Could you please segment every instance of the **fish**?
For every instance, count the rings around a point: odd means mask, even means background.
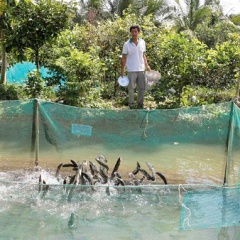
[[[167,185],[167,181],[165,177],[162,173],[158,172],[155,173],[160,177],[162,177],[160,178],[164,181],[165,185]]]
[[[82,170],[83,169],[79,168],[76,174],[74,179],[73,184],[78,185],[80,184],[82,174]]]
[[[138,183],[141,184],[145,178],[145,176],[142,177],[142,178],[138,180]]]
[[[90,165],[91,171],[93,171],[93,174],[91,175],[94,175],[98,173],[99,173],[99,169],[93,162],[89,161]]]
[[[115,176],[115,174],[113,173],[118,172],[118,169],[122,160],[120,157],[119,157],[117,161],[111,174],[110,180],[112,180]]]
[[[63,183],[63,189],[65,193],[67,190],[66,186],[64,185],[68,185],[70,182],[70,177],[68,176],[64,178]]]
[[[90,172],[92,176],[94,176],[94,172],[93,168],[91,164],[89,164]]]
[[[153,166],[148,162],[145,162],[147,166],[148,167],[150,172],[151,172],[152,176],[152,179],[150,180],[154,181],[156,176],[155,170]]]
[[[147,179],[148,180],[154,181],[155,179],[151,176],[148,174],[146,170],[140,168],[139,170]]]
[[[139,162],[137,162],[137,165],[135,169],[132,173],[135,175],[138,173],[140,168],[141,168]]]
[[[131,172],[129,173],[130,183],[134,185],[138,185],[142,183],[145,178],[144,174],[143,177],[141,179],[137,179],[135,175]]]
[[[63,164],[62,167],[74,167],[74,165],[69,163],[70,164]]]
[[[71,186],[68,185],[74,184],[73,183],[75,179],[75,175],[72,176],[68,176],[64,178],[63,185],[63,189],[66,194],[68,194],[71,187]],[[68,186],[65,186],[66,185]]]
[[[98,160],[103,159],[105,163],[106,162],[107,164],[108,161],[104,155],[102,154],[100,154],[97,158]]]
[[[87,171],[88,164],[86,160],[83,160],[82,165],[81,163],[82,171],[82,172],[86,173]]]
[[[107,173],[109,169],[108,165],[102,162],[98,159],[97,158],[95,159],[99,164],[99,165],[107,170]]]
[[[69,176],[70,179],[68,184],[73,184],[75,179],[75,176],[77,175],[72,175],[74,176]]]
[[[69,167],[78,168],[79,167],[77,163],[73,160],[69,160],[71,161],[71,163],[63,164],[62,167]]]
[[[86,178],[90,185],[93,185],[93,182],[91,177],[88,173],[82,172],[82,176],[85,178]]]
[[[81,180],[82,171],[80,167],[75,175],[71,178],[74,179],[73,182],[72,186],[71,186],[69,191],[68,194],[68,202],[72,202],[71,201],[73,194],[73,192],[77,185],[79,185],[79,184]]]
[[[48,186],[46,182],[42,177],[41,173],[39,176],[39,187],[38,191],[40,192],[44,191],[48,191],[49,187],[49,184]]]
[[[59,179],[60,171],[63,165],[63,163],[61,163],[57,168],[55,176],[59,182]]]
[[[108,177],[101,168],[99,172],[99,173],[102,178],[103,178],[104,182],[102,183],[107,183],[108,181]]]
[[[123,186],[125,186],[125,185],[124,181],[120,178],[117,177],[116,179],[118,184],[116,185],[120,185],[119,184]]]
[[[43,194],[42,193],[42,198],[44,198],[47,193],[49,189],[49,184],[48,186],[45,180],[43,180],[42,190]]]
[[[79,168],[77,167],[79,167],[77,163],[73,160],[72,159],[70,160],[74,166],[75,167]]]
[[[94,192],[95,190],[93,186],[95,183],[93,181],[93,177],[90,172],[85,172],[87,173],[82,172],[82,177],[86,179],[91,186],[91,188]]]
[[[121,174],[118,172],[114,172],[115,176],[119,178],[122,178]]]
[[[110,196],[110,190],[109,185],[107,186],[105,191],[106,191],[107,196]]]
[[[73,214],[72,212],[68,221],[68,227],[71,228],[73,227],[75,218],[74,212]]]
[[[42,190],[42,185],[43,183],[41,173],[39,176],[39,185],[38,192],[41,192]]]

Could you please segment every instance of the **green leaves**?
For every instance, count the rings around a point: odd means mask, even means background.
[[[61,30],[65,28],[67,25],[69,11],[66,5],[61,3],[57,1],[53,1],[47,0],[48,1],[39,0],[33,3],[33,2],[20,1],[18,5],[14,8],[10,9],[8,13],[10,29],[4,29],[4,33],[6,37],[6,48],[9,53],[12,49],[15,53],[19,60],[23,59],[24,57],[22,53],[25,49],[30,48],[35,52],[36,58],[35,56],[36,65],[39,66],[38,59],[38,54],[39,50],[44,44],[57,36]]]

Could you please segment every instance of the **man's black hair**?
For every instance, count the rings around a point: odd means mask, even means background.
[[[136,28],[138,31],[139,33],[140,31],[140,27],[138,25],[134,25],[130,27],[130,33],[131,31],[131,30]]]

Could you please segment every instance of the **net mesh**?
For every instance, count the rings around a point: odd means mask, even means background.
[[[113,169],[117,159],[121,156],[122,160],[119,171],[124,179],[128,179],[128,173],[134,170],[138,161],[142,168],[147,168],[145,161],[151,163],[157,171],[163,173],[168,182],[168,186],[188,186],[184,192],[181,188],[178,192],[167,191],[167,199],[160,195],[157,201],[167,201],[170,210],[173,206],[177,209],[176,202],[179,196],[181,211],[179,215],[180,230],[184,230],[210,228],[217,228],[233,226],[239,226],[239,187],[235,187],[240,183],[240,163],[239,137],[240,131],[240,110],[233,102],[229,102],[182,109],[162,110],[107,110],[78,108],[34,99],[21,101],[0,101],[0,156],[1,170],[27,169],[34,166],[37,158],[41,167],[55,169],[61,163],[69,163],[70,159],[81,162],[85,160],[92,161],[101,154],[107,158],[110,169]],[[163,180],[159,178],[152,182],[146,181],[141,188],[152,183],[157,186],[164,185]],[[198,183],[206,187],[196,191]],[[174,202],[170,202],[169,195]]]
[[[71,159],[76,161],[93,160],[100,154],[106,155],[111,169],[119,157],[123,159],[121,170],[123,174],[134,170],[137,162],[146,167],[145,162],[149,162],[154,166],[156,171],[162,172],[167,179],[169,184],[204,183],[222,184],[224,180],[228,184],[237,184],[239,180],[239,125],[240,110],[234,103],[230,102],[183,109],[165,110],[106,110],[78,108],[39,100],[27,100],[23,101],[0,101],[0,128],[1,132],[0,139],[0,160],[3,166],[11,168],[22,166],[33,166],[35,159],[36,147],[39,152],[39,164],[51,167]]]
[[[180,225],[180,230],[188,230],[210,228],[214,228],[236,226],[240,226],[240,190],[239,186],[234,188],[222,188],[210,189],[206,190],[190,191],[185,195],[181,210]]]

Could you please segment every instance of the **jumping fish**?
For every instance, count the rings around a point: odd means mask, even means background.
[[[81,163],[82,171],[82,172],[86,173],[87,171],[87,169],[88,165],[86,160],[83,160],[82,165]]]
[[[160,177],[162,177],[160,178],[164,181],[165,185],[167,185],[167,181],[165,177],[162,173],[158,172],[155,173]]]
[[[75,176],[73,184],[78,185],[80,184],[82,174],[82,170],[83,169],[79,168]]]
[[[117,177],[116,180],[117,182],[115,184],[117,187],[120,183],[120,185],[125,186],[125,184],[123,180],[122,179]]]
[[[82,176],[85,178],[86,178],[90,185],[92,185],[93,185],[93,183],[92,179],[88,172],[86,173],[82,172]],[[93,188],[93,186],[92,187],[92,190],[96,190]]]
[[[122,178],[121,174],[118,172],[114,172],[115,176],[119,178]]]
[[[101,168],[99,172],[99,173],[101,177],[102,180],[103,178],[103,182],[101,183],[106,184],[108,181],[108,177]]]
[[[74,224],[74,220],[75,218],[74,213],[71,213],[70,217],[68,221],[68,227],[71,228],[72,228]]]
[[[142,183],[145,178],[144,174],[143,177],[141,179],[137,179],[135,175],[131,172],[129,173],[130,183],[134,185],[138,185]]]
[[[140,168],[141,168],[139,162],[137,162],[137,165],[135,169],[132,173],[135,175],[138,173]]]
[[[81,176],[82,172],[81,168],[79,168],[75,176],[74,175],[74,180],[72,186],[71,186],[69,191],[68,194],[68,200],[70,203],[73,195],[73,192],[75,188],[80,182],[81,180]]]
[[[115,176],[115,172],[118,172],[118,169],[122,160],[120,157],[119,157],[115,165],[111,175],[110,180],[112,180]]]
[[[77,171],[79,167],[79,165],[73,160],[69,160],[72,162],[68,164],[63,164],[62,167],[73,167],[73,170]]]
[[[91,170],[93,173],[92,175],[94,175],[98,173],[99,173],[99,169],[93,162],[89,161]]]
[[[42,198],[44,198],[47,193],[49,189],[49,184],[48,186],[45,180],[43,180],[43,186],[42,184],[43,188],[42,186],[43,195],[42,193]]]
[[[59,179],[60,171],[63,165],[63,163],[61,163],[57,168],[55,176],[59,182]]]
[[[41,173],[39,176],[39,185],[38,192],[41,192],[42,190],[42,185],[43,187],[42,183],[43,184]]]
[[[63,189],[66,194],[67,192],[67,187],[64,185],[68,185],[70,182],[70,177],[68,176],[64,178],[63,183]]]
[[[102,154],[101,154],[95,159],[101,160],[102,158],[104,162],[107,163],[108,161],[106,157]]]
[[[109,169],[108,165],[102,162],[98,159],[97,158],[95,159],[103,169],[106,169],[107,173]]]
[[[140,168],[139,170],[147,179],[148,180],[154,181],[156,179],[154,178],[148,174],[146,170]]]
[[[156,176],[155,170],[153,166],[148,162],[145,162],[147,166],[149,169],[149,170],[152,174],[152,179],[150,180],[154,181]]]

